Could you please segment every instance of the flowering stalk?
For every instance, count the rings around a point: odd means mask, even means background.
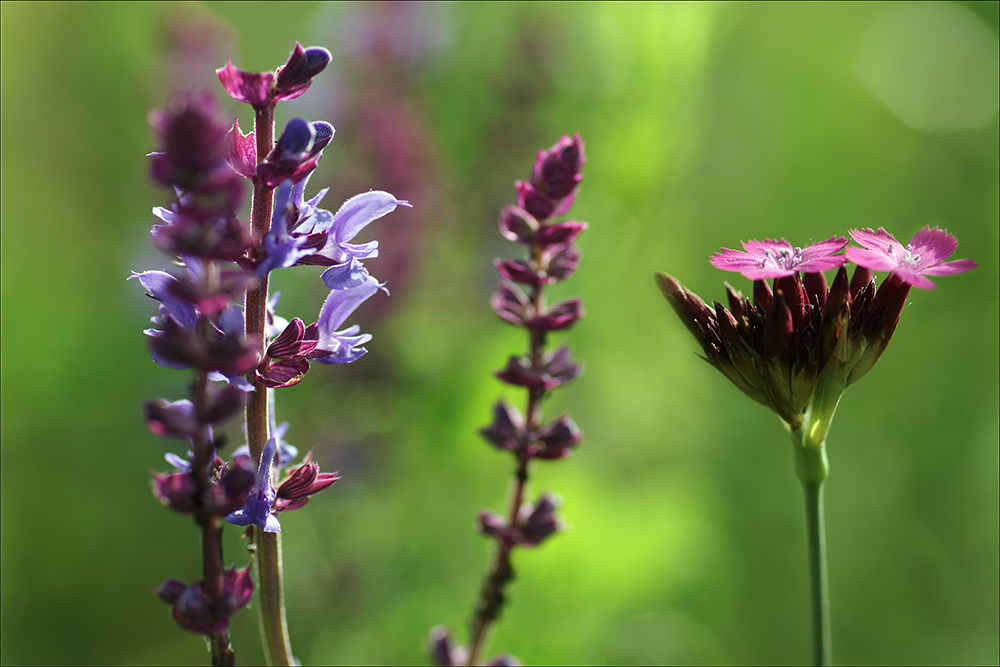
[[[852,238],[863,247],[847,247],[845,254],[835,254],[849,245],[846,237],[837,237],[803,248],[793,247],[784,240],[746,241],[743,251],[723,249],[710,259],[717,268],[736,271],[755,281],[752,300],[727,285],[729,310],[717,302],[711,307],[668,274],[656,273],[657,283],[683,322],[701,343],[705,360],[719,370],[746,395],[777,412],[792,436],[797,473],[805,490],[816,665],[825,665],[831,662],[830,621],[822,494],[829,469],[825,442],[843,391],[869,371],[888,345],[911,286],[934,288],[927,275],[953,275],[977,267],[972,260],[945,261],[957,248],[957,240],[942,229],[926,227],[919,231],[905,248],[883,228],[850,231]],[[877,289],[873,270],[891,272]],[[833,284],[828,287],[823,270],[838,268]],[[858,265],[849,281],[845,265],[848,261]]]
[[[559,502],[554,495],[545,492],[533,503],[525,502],[532,460],[555,460],[567,456],[583,438],[575,424],[566,414],[545,425],[542,416],[542,402],[551,390],[576,378],[582,367],[571,361],[566,345],[551,353],[546,348],[548,332],[570,329],[583,315],[581,299],[573,298],[549,307],[545,300],[545,286],[568,278],[576,270],[580,255],[574,241],[587,224],[575,221],[554,222],[554,218],[568,212],[575,198],[585,157],[579,135],[561,138],[551,149],[539,151],[530,180],[517,182],[517,205],[505,207],[500,220],[501,233],[509,240],[527,247],[528,259],[496,260],[501,280],[490,304],[500,318],[527,331],[529,343],[527,355],[509,357],[506,367],[495,374],[501,381],[527,390],[525,414],[501,400],[495,405],[493,422],[480,432],[491,445],[514,455],[515,471],[506,517],[485,510],[478,513],[477,530],[496,542],[496,548],[470,623],[470,650],[453,645],[448,631],[441,627],[432,629],[429,648],[433,660],[439,665],[478,664],[490,630],[502,611],[505,587],[515,577],[510,555],[516,546],[536,546],[563,527],[556,513]],[[512,657],[503,655],[489,664],[510,664]],[[528,287],[527,294],[517,284]]]
[[[232,664],[234,657],[228,641],[228,618],[248,603],[254,588],[248,570],[222,570],[221,519],[246,527],[256,562],[262,634],[270,664],[294,664],[285,620],[278,513],[303,507],[311,495],[332,485],[340,476],[321,472],[309,453],[275,488],[273,473],[289,465],[298,451],[283,440],[288,424],[275,424],[272,391],[299,383],[312,361],[328,364],[350,363],[361,357],[371,336],[341,325],[360,304],[384,286],[367,273],[360,260],[377,256],[377,242],[360,245],[348,243],[364,226],[406,203],[381,190],[354,196],[334,214],[318,207],[326,190],[306,202],[303,191],[334,131],[328,123],[292,119],[275,142],[273,113],[277,102],[301,96],[331,59],[326,49],[296,46],[287,62],[274,73],[242,73],[231,62],[217,72],[229,95],[255,108],[255,132],[244,136],[236,123],[220,122],[213,98],[205,94],[181,98],[153,120],[166,150],[153,155],[153,177],[179,192],[178,200],[169,208],[153,209],[162,222],[151,231],[158,247],[179,258],[187,273],[179,277],[157,270],[133,275],[162,306],[150,334],[154,361],[170,368],[191,368],[196,372],[189,401],[147,403],[147,423],[159,435],[188,438],[193,448],[186,459],[172,454],[167,457],[181,472],[154,478],[154,493],[168,508],[194,513],[203,530],[204,580],[189,586],[171,579],[158,592],[183,628],[210,636],[213,664]],[[297,317],[288,322],[274,313],[277,298],[268,296],[268,275],[272,270],[306,264],[327,266],[322,278],[330,292],[315,323],[307,326]],[[229,463],[216,457],[212,426],[237,413],[245,401],[247,444],[235,450]],[[254,185],[250,229],[236,218],[245,177]]]

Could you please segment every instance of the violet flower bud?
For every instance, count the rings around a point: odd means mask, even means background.
[[[499,449],[511,451],[515,450],[523,439],[525,426],[523,418],[515,407],[501,400],[495,404],[493,422],[488,426],[480,430],[481,435]]]
[[[506,367],[502,370],[497,372],[496,376],[502,381],[510,384],[539,389],[547,391],[567,383],[576,378],[582,370],[582,365],[574,363],[569,359],[569,346],[563,346],[554,352],[549,352],[543,355],[541,364],[538,370],[533,369],[530,361],[522,357],[511,356]]]
[[[575,272],[579,264],[580,258],[580,253],[578,248],[570,242],[562,245],[556,245],[546,249],[546,255],[548,256],[547,267],[547,274],[555,280],[560,281],[568,278]]]
[[[194,405],[190,400],[184,399],[172,403],[161,398],[160,400],[144,403],[144,409],[147,426],[153,433],[161,437],[188,438],[204,428],[203,424],[197,419],[194,413]]]
[[[495,265],[500,276],[505,280],[528,285],[536,288],[542,285],[549,284],[556,281],[550,277],[543,271],[538,271],[532,268],[531,263],[526,260],[520,259],[513,259],[511,260],[495,260]]]
[[[525,505],[522,509],[523,518],[520,522],[519,529],[521,535],[520,544],[527,546],[536,546],[552,535],[561,530],[563,526],[555,512],[560,502],[553,494],[543,493],[534,505]]]
[[[435,626],[430,632],[428,643],[428,650],[432,663],[438,667],[453,667],[459,665],[465,665],[467,661],[467,653],[462,647],[453,645],[452,639],[449,631],[442,626]]]
[[[519,536],[516,530],[510,527],[505,519],[499,515],[488,510],[482,510],[477,514],[476,527],[477,532],[485,536],[493,538],[509,546],[518,542]]]
[[[545,246],[568,244],[572,243],[580,233],[587,228],[587,223],[578,221],[565,221],[559,223],[549,224],[542,226],[535,235],[533,241],[536,245]]]
[[[574,421],[564,414],[553,422],[542,428],[535,436],[542,446],[535,455],[536,458],[551,460],[562,458],[568,455],[582,440],[582,434]]]
[[[205,592],[202,581],[187,585],[175,578],[165,582],[154,592],[163,600],[171,605],[174,618],[184,629],[193,632],[210,635],[216,634],[228,628],[230,618],[237,612],[248,604],[252,596],[253,584],[249,569],[237,570],[233,568],[223,572],[223,588],[221,596],[214,600]]]
[[[312,47],[304,48],[297,42],[295,47],[287,62],[277,70],[274,100],[290,100],[302,95],[310,86],[314,77],[324,70],[333,57],[327,49],[320,47]]]
[[[196,495],[194,482],[189,472],[178,472],[164,475],[153,473],[152,490],[155,497],[162,505],[174,511],[184,514],[195,512],[199,506],[199,500]]]
[[[521,208],[541,223],[556,214],[556,203],[529,183],[525,181],[517,181],[515,185],[517,192],[517,206]]]
[[[565,136],[559,139],[550,149],[539,151],[533,167],[531,182],[545,195],[555,200],[565,198],[573,192],[582,178],[580,171],[585,161],[582,142],[578,133],[572,137]]]
[[[315,168],[321,155],[322,150],[332,139],[334,132],[330,124],[323,122],[310,123],[298,118],[293,118],[286,125],[285,129],[266,159],[257,166],[257,175],[267,187],[275,187],[286,179],[296,183],[305,179]]]
[[[500,222],[500,230],[504,238],[517,243],[530,244],[534,242],[534,235],[539,229],[539,223],[533,216],[523,209],[509,204],[502,210]]]
[[[557,304],[542,314],[531,319],[524,325],[531,330],[541,333],[568,329],[575,325],[577,321],[583,317],[584,313],[581,298],[574,297]]]
[[[494,295],[491,297],[490,304],[496,314],[502,319],[517,326],[524,326],[531,316],[533,309],[530,301],[525,293],[510,281],[501,280]]]

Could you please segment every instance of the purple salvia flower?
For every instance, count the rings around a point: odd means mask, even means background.
[[[291,181],[286,180],[278,187],[275,196],[271,228],[264,238],[263,243],[266,257],[257,268],[256,275],[262,277],[274,269],[291,267],[304,257],[312,253],[309,249],[302,249],[308,238],[301,235],[292,236],[289,232],[289,218],[294,215],[294,209],[291,201],[293,185]]]
[[[290,464],[298,455],[298,448],[286,442],[283,438],[289,427],[289,422],[283,422],[275,425],[273,415],[269,416],[270,430],[270,436],[276,443],[274,467],[277,471]],[[232,460],[233,465],[242,465],[249,464],[250,458],[249,445],[243,445],[233,451]]]
[[[802,248],[794,247],[783,238],[779,241],[771,239],[762,241],[752,240],[741,243],[746,251],[741,251],[725,248],[711,257],[710,263],[717,268],[741,273],[745,277],[752,280],[761,280],[791,276],[798,272],[813,273],[839,267],[847,261],[847,256],[834,254],[844,248],[849,241],[844,237],[834,237]]]
[[[339,364],[353,362],[368,352],[361,346],[371,340],[371,334],[359,334],[360,328],[356,325],[341,330],[337,330],[358,306],[377,292],[382,287],[375,279],[369,276],[363,283],[348,288],[332,290],[322,307],[317,324],[318,330],[318,342],[317,349],[330,352],[325,356],[315,357],[316,361],[326,364]]]
[[[848,247],[846,257],[852,262],[873,271],[888,271],[896,274],[904,283],[917,288],[932,289],[936,287],[925,275],[939,276],[959,274],[976,268],[978,264],[970,258],[948,262],[944,261],[957,249],[957,239],[946,231],[936,227],[925,226],[913,236],[909,244],[904,247],[881,226],[876,232],[870,229],[850,230],[851,237],[864,248]]]
[[[271,511],[276,497],[275,491],[270,482],[271,470],[277,447],[277,440],[273,437],[268,439],[262,451],[259,467],[254,487],[242,508],[233,512],[225,517],[228,523],[242,526],[255,525],[265,532],[280,532],[280,524]]]
[[[324,282],[329,289],[341,290],[367,283],[370,275],[360,260],[378,257],[378,241],[361,244],[349,243],[367,225],[393,211],[398,206],[411,206],[408,202],[397,199],[386,191],[372,191],[356,195],[345,202],[335,214],[318,206],[328,189],[324,189],[308,201],[304,201],[304,191],[309,175],[299,182],[286,181],[277,189],[271,230],[265,239],[266,258],[257,269],[257,275],[262,276],[274,269],[288,267],[298,264],[316,264],[330,267],[321,275]]]
[[[359,232],[372,222],[393,211],[398,206],[411,206],[408,202],[397,199],[386,191],[371,191],[353,196],[343,204],[334,216],[327,234],[326,243],[316,254],[328,259],[334,265],[322,275],[325,284],[332,289],[342,289],[359,285],[367,281],[368,273],[360,264],[360,260],[372,258],[378,255],[378,241],[361,244],[353,244],[349,243]]]
[[[184,328],[193,329],[197,319],[197,313],[193,305],[188,300],[175,295],[173,288],[178,282],[177,278],[170,274],[163,271],[152,270],[139,273],[134,272],[128,279],[137,278],[142,286],[150,296],[161,302],[161,317],[169,316]]]

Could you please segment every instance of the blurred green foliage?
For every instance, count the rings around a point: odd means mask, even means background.
[[[489,545],[471,530],[477,509],[501,506],[511,465],[476,436],[502,387],[490,374],[525,343],[486,306],[495,278],[491,258],[513,252],[498,236],[494,221],[537,151],[567,132],[583,135],[589,162],[573,215],[589,222],[581,268],[563,292],[582,295],[589,316],[566,336],[586,374],[551,401],[546,414],[571,413],[587,437],[572,459],[535,469],[535,488],[561,493],[570,530],[539,549],[516,554],[517,579],[492,646],[532,664],[795,664],[810,656],[803,512],[786,435],[775,417],[744,397],[693,353],[698,347],[656,291],[653,270],[668,270],[708,300],[723,297],[723,280],[750,287],[709,267],[708,254],[748,238],[781,237],[802,244],[863,226],[884,226],[905,242],[923,224],[947,226],[982,267],[911,295],[892,344],[876,368],[845,396],[831,434],[827,512],[835,660],[845,664],[996,664],[998,660],[998,238],[997,3],[945,4],[481,3],[396,7],[302,3],[2,3],[2,15],[2,486],[2,655],[2,664],[206,664],[202,640],[177,628],[151,590],[167,577],[197,578],[198,550],[190,520],[161,510],[148,492],[148,471],[163,468],[163,444],[142,425],[140,401],[184,394],[184,376],[151,364],[141,331],[154,310],[128,272],[168,265],[148,244],[149,210],[166,197],[147,182],[145,153],[153,148],[145,115],[179,85],[215,86],[211,72],[229,57],[244,69],[270,69],[282,62],[295,41],[329,46],[337,57],[327,80],[281,113],[329,119],[339,131],[312,183],[330,185],[329,207],[361,189],[388,187],[373,167],[356,167],[374,148],[355,129],[395,94],[426,143],[419,191],[407,193],[422,227],[392,235],[372,227],[384,250],[413,264],[364,329],[376,334],[367,357],[351,367],[323,369],[278,397],[279,416],[292,422],[288,439],[345,478],[304,510],[282,517],[292,643],[303,664],[423,664],[427,630],[446,622],[462,639]],[[387,91],[362,57],[348,47],[363,36],[359,21],[410,11],[390,35],[417,44]],[[309,317],[324,298],[316,276],[277,277],[288,313]],[[262,661],[253,610],[235,621],[234,640],[241,664]],[[246,562],[236,530],[226,542],[228,560]],[[248,130],[249,110],[228,104]]]

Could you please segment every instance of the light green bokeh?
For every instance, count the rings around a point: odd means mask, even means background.
[[[803,511],[787,439],[777,418],[747,399],[694,354],[697,346],[654,287],[652,271],[667,270],[708,300],[723,298],[723,280],[749,290],[742,278],[710,268],[707,256],[747,238],[782,237],[798,244],[881,224],[905,241],[924,224],[946,226],[981,268],[911,295],[892,344],[875,369],[845,395],[831,433],[827,503],[835,660],[844,664],[996,664],[998,657],[998,258],[1000,178],[997,115],[971,130],[921,131],[873,92],[868,73],[890,10],[879,4],[478,3],[422,6],[436,41],[403,89],[435,153],[437,191],[411,198],[416,208],[432,206],[418,270],[393,295],[366,358],[349,368],[322,369],[278,397],[281,417],[292,422],[288,440],[340,468],[345,478],[302,511],[283,516],[291,639],[304,664],[426,664],[423,644],[430,626],[446,622],[461,637],[488,557],[487,542],[471,530],[476,510],[501,505],[511,465],[477,436],[502,388],[490,373],[523,347],[522,337],[488,311],[493,257],[514,252],[497,235],[495,219],[538,150],[565,133],[581,132],[589,161],[573,216],[587,221],[581,268],[558,293],[582,295],[588,316],[566,336],[586,374],[555,396],[546,414],[571,413],[587,438],[573,458],[537,468],[535,489],[559,492],[571,530],[535,551],[517,552],[510,604],[491,644],[531,664],[798,663],[810,655]],[[338,57],[326,80],[281,113],[329,114],[338,131],[312,183],[333,186],[325,203],[336,208],[353,173],[348,151],[365,152],[336,103],[368,84],[341,47],[362,7],[313,3],[7,3],[0,4],[2,113],[2,281],[2,452],[0,661],[4,664],[206,664],[203,641],[178,629],[151,590],[167,577],[197,578],[198,550],[191,520],[162,511],[149,494],[148,471],[163,468],[164,446],[142,425],[140,401],[183,395],[184,377],[151,364],[141,331],[153,311],[128,272],[167,265],[146,240],[152,208],[165,198],[148,180],[145,153],[153,148],[146,118],[183,74],[181,54],[198,66],[198,52],[171,47],[170,31],[216,21],[217,58],[199,70],[203,86],[227,56],[249,70],[281,64],[295,40],[329,46]],[[969,29],[995,51],[999,4],[934,5]],[[281,277],[282,307],[319,311],[319,279]],[[261,661],[253,609],[237,618],[232,634],[241,664]],[[226,559],[245,562],[237,531],[229,531]],[[226,101],[247,131],[251,114]]]

